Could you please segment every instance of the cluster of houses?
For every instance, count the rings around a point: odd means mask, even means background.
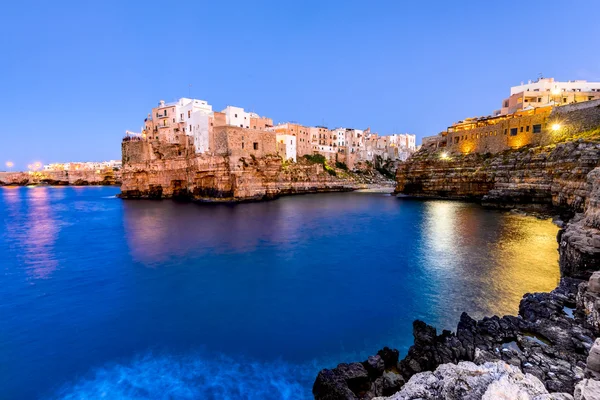
[[[116,170],[120,170],[122,165],[122,160],[109,160],[111,161],[93,162],[77,162],[59,163],[55,163],[43,165],[43,170],[46,171],[104,171],[108,169]]]
[[[406,160],[416,149],[416,136],[412,134],[379,135],[367,129],[336,128],[332,129],[322,126],[311,127],[291,122],[274,124],[272,119],[247,111],[240,107],[228,106],[220,112],[213,111],[212,106],[205,101],[191,98],[182,98],[175,102],[169,103],[162,101],[148,115],[140,132],[126,131],[125,141],[135,140],[148,141],[155,144],[172,144],[188,148],[193,147],[194,154],[205,154],[254,155],[258,156],[275,152],[284,159],[296,162],[298,158],[307,155],[320,154],[331,162],[343,162],[351,169],[360,161]]]
[[[545,142],[554,135],[560,135],[573,128],[561,123],[561,119],[555,117],[559,112],[579,108],[595,107],[600,104],[600,82],[591,82],[580,80],[561,82],[551,78],[540,78],[511,88],[509,97],[503,100],[501,108],[495,111],[489,116],[464,119],[453,124],[440,134],[423,138],[422,145],[428,147],[443,148],[450,152],[465,154],[474,153],[495,153],[510,149],[516,149],[530,144],[539,145]]]

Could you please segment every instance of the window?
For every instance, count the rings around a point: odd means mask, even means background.
[[[529,132],[530,130],[530,126],[528,126],[530,125],[526,126],[526,132]]]
[[[235,118],[237,118],[239,116],[236,114],[234,114]]]
[[[164,116],[167,116],[167,109],[165,109],[164,112]]]
[[[175,118],[171,119],[173,120],[173,123],[175,123]]]
[[[239,124],[241,125],[239,126],[243,128],[243,124]]]
[[[258,150],[258,143],[256,142],[254,142],[253,145],[254,150]]]
[[[516,136],[518,132],[518,128],[511,128],[510,131],[510,135],[512,136]]]
[[[191,114],[191,110],[188,110],[188,118],[190,118]]]
[[[183,113],[180,114],[180,119],[184,120],[183,119]],[[189,115],[188,116],[189,118]]]
[[[507,129],[504,129],[504,135],[507,135],[508,131]]]
[[[520,128],[520,129],[521,134],[524,130],[524,128],[522,125]]]
[[[542,129],[542,125],[540,124],[534,124],[532,127],[533,133],[541,133]]]
[[[242,141],[241,148],[244,149],[244,144]]]
[[[588,96],[588,101],[591,100],[595,99],[594,98],[594,96]]]

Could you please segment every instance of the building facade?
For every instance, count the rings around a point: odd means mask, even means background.
[[[557,105],[563,105],[600,99],[600,82],[589,82],[585,80],[578,80],[562,82],[554,80],[554,78],[540,78],[540,79],[516,86],[510,88],[510,97],[503,100],[502,107],[494,112],[494,116],[511,114],[518,111],[541,107],[545,107]]]

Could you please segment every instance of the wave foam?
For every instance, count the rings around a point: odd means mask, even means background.
[[[149,354],[137,358],[128,364],[119,364],[107,366],[95,370],[91,376],[65,386],[51,398],[69,400],[108,399],[279,399],[295,400],[312,398],[310,388],[318,370],[315,364],[294,365],[284,362],[273,362],[269,363],[240,361],[224,356],[210,358],[198,356],[194,357],[156,356]]]

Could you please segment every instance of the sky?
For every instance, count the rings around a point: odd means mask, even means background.
[[[275,122],[295,121],[301,124],[368,128],[381,134],[413,132],[420,138],[438,133],[454,122],[467,117],[491,114],[509,94],[510,87],[541,76],[565,80],[583,79],[600,82],[600,23],[600,1],[394,1],[312,0],[280,1],[213,1],[191,0],[183,2],[118,0],[40,1],[18,0],[3,3],[0,27],[0,108],[4,113],[0,127],[0,171],[8,160],[15,163],[14,170],[23,170],[32,162],[96,161],[120,158],[120,142],[126,130],[139,131],[147,114],[160,100],[171,101],[190,96],[208,101],[218,111],[231,104],[273,118]]]

